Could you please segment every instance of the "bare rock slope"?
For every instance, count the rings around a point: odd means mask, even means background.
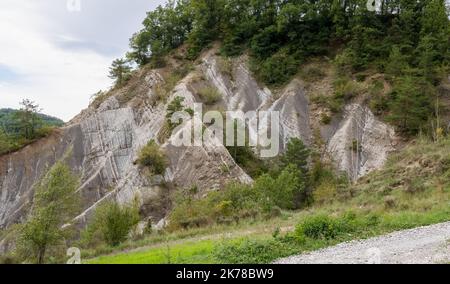
[[[236,164],[224,146],[206,143],[202,146],[192,147],[174,147],[170,142],[176,133],[161,145],[168,155],[169,165],[164,176],[148,178],[135,162],[140,149],[150,140],[156,140],[165,123],[168,104],[177,96],[184,97],[183,105],[190,109],[195,102],[201,101],[197,91],[199,84],[216,88],[222,97],[216,109],[248,111],[272,110],[280,112],[280,138],[283,148],[291,137],[301,138],[309,146],[313,139],[312,121],[318,119],[310,115],[308,94],[302,81],[295,79],[276,95],[256,81],[247,67],[247,58],[243,56],[232,61],[226,69],[221,59],[212,51],[205,53],[200,62],[186,77],[179,81],[165,99],[158,98],[158,86],[165,83],[163,71],[142,69],[126,87],[110,91],[108,97],[97,105],[93,105],[76,117],[65,127],[53,134],[15,153],[0,157],[0,229],[21,221],[26,217],[32,203],[35,185],[46,171],[58,160],[65,157],[70,166],[81,178],[80,191],[83,197],[84,211],[77,219],[82,225],[86,222],[100,203],[110,199],[124,204],[138,198],[151,220],[156,223],[165,217],[167,208],[151,208],[152,200],[169,194],[165,185],[170,184],[175,188],[197,187],[203,192],[214,189],[218,189],[231,180],[247,183],[252,182],[251,178]],[[381,122],[365,106],[354,104],[348,106],[342,120],[332,132],[330,137],[326,137],[328,151],[339,169],[347,172],[354,180],[381,166],[392,149],[392,142],[395,135],[391,127]],[[354,140],[358,140],[360,144],[356,152],[351,147]]]

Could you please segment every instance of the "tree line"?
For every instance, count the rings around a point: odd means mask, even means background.
[[[0,155],[17,150],[37,139],[47,136],[51,132],[52,128],[62,126],[64,122],[56,118],[41,114],[41,110],[38,104],[28,99],[23,99],[20,104],[21,106],[19,110],[5,109],[0,109]]]
[[[147,13],[142,29],[130,38],[130,50],[124,59],[116,60],[111,69],[111,78],[116,79],[116,85],[122,85],[129,76],[129,62],[141,66],[149,64],[156,68],[165,66],[165,56],[172,50],[184,44],[188,50],[186,59],[193,60],[214,41],[220,41],[222,56],[237,56],[245,52],[250,53],[252,71],[268,85],[282,85],[298,72],[300,65],[312,57],[325,55],[334,58],[335,65],[343,76],[367,70],[374,70],[387,75],[393,89],[388,98],[382,98],[376,102],[378,113],[382,113],[405,134],[413,135],[419,132],[435,113],[435,102],[438,98],[437,85],[449,71],[450,55],[450,36],[449,13],[445,0],[380,0],[376,10],[368,9],[368,0],[169,0],[165,5]]]

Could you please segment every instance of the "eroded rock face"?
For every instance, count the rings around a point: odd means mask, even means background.
[[[294,137],[301,138],[306,144],[310,144],[311,140],[311,131],[309,109],[309,104],[303,84],[299,80],[295,79],[283,90],[279,99],[275,99],[273,94],[268,88],[260,86],[249,70],[247,64],[247,57],[243,56],[233,61],[230,70],[232,74],[225,74],[219,70],[222,70],[220,59],[210,51],[203,60],[202,69],[209,82],[219,90],[223,97],[226,110],[233,111],[241,111],[245,113],[249,111],[278,111],[280,114],[280,138],[282,149],[286,145],[289,140]]]
[[[13,154],[0,157],[0,227],[5,227],[24,220],[32,203],[35,185],[46,171],[57,161],[65,157],[72,170],[81,177],[80,191],[83,197],[83,213],[75,220],[82,225],[86,223],[99,205],[106,200],[114,200],[122,204],[138,199],[141,203],[143,212],[155,224],[163,220],[169,208],[153,208],[150,201],[162,195],[169,195],[163,185],[169,183],[175,187],[186,188],[196,187],[203,192],[219,189],[232,180],[251,184],[251,179],[234,161],[224,146],[207,139],[202,146],[176,147],[171,143],[179,133],[175,132],[162,147],[167,153],[169,165],[164,176],[148,178],[135,163],[140,149],[152,139],[156,140],[165,122],[168,104],[177,96],[183,97],[184,108],[192,108],[198,100],[193,85],[194,77],[201,71],[208,83],[217,88],[222,96],[222,103],[225,110],[240,111],[278,111],[280,115],[280,139],[282,148],[293,137],[301,138],[307,145],[312,145],[312,119],[309,108],[308,95],[301,80],[294,80],[276,96],[269,90],[256,82],[247,66],[245,56],[235,60],[227,73],[220,66],[219,58],[209,51],[195,71],[179,82],[165,102],[155,102],[154,87],[164,79],[157,71],[149,71],[141,75],[141,81],[138,87],[140,93],[127,102],[127,89],[115,92],[96,109],[90,108],[84,111],[67,126],[50,136]],[[330,133],[327,149],[339,169],[347,172],[354,180],[382,166],[393,147],[395,136],[393,129],[375,118],[368,108],[355,104],[348,105],[342,119]],[[354,140],[358,144],[354,150]]]
[[[268,109],[268,111],[278,111],[280,114],[280,138],[284,147],[287,144],[291,138],[300,138],[306,145],[310,145],[312,136],[310,121],[309,104],[302,82],[294,79],[285,89],[281,97],[272,104]]]
[[[231,74],[224,74],[221,70],[219,58],[210,51],[203,60],[202,69],[207,78],[219,91],[222,95],[226,105],[226,110],[240,110],[244,112],[259,110],[264,105],[271,99],[272,95],[271,91],[267,88],[261,87],[253,77],[246,64],[247,60],[246,57],[242,57],[232,64],[230,70]]]
[[[378,120],[367,107],[356,104],[350,104],[345,109],[344,116],[337,130],[330,140],[327,147],[328,152],[339,169],[347,173],[352,180],[356,180],[374,170],[382,167],[386,161],[389,153],[395,149],[394,147],[396,139],[394,129]]]

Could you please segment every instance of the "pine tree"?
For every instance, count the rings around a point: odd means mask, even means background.
[[[400,76],[407,72],[410,67],[409,68],[408,58],[407,56],[403,54],[398,46],[394,45],[392,48],[389,58],[388,58],[385,70],[387,74],[394,76]]]
[[[391,95],[391,100],[389,105],[390,109],[390,115],[386,118],[402,132],[408,135],[415,135],[422,129],[433,112],[433,106],[432,102],[434,95],[432,86],[425,80],[423,78],[410,76],[405,76],[396,80],[393,91]]]
[[[21,136],[26,139],[31,140],[36,138],[38,128],[42,125],[42,121],[38,115],[41,110],[39,107],[39,105],[28,99],[24,99],[20,104],[22,106],[19,111],[15,113],[15,121],[17,122],[17,126],[21,133]]]
[[[288,142],[286,151],[281,158],[282,167],[284,168],[290,165],[295,165],[301,172],[305,176],[307,176],[309,169],[308,162],[309,164],[310,151],[299,138],[293,138]]]
[[[115,60],[114,60],[111,67],[110,68],[110,72],[109,76],[110,78],[115,80],[115,85],[118,86],[122,86],[130,77],[131,72],[131,68],[124,59],[117,59]]]

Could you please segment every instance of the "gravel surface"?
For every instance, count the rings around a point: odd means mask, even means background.
[[[336,246],[305,254],[278,260],[276,264],[421,264],[450,263],[450,222],[435,225],[397,232],[387,235],[364,240],[347,242]]]

